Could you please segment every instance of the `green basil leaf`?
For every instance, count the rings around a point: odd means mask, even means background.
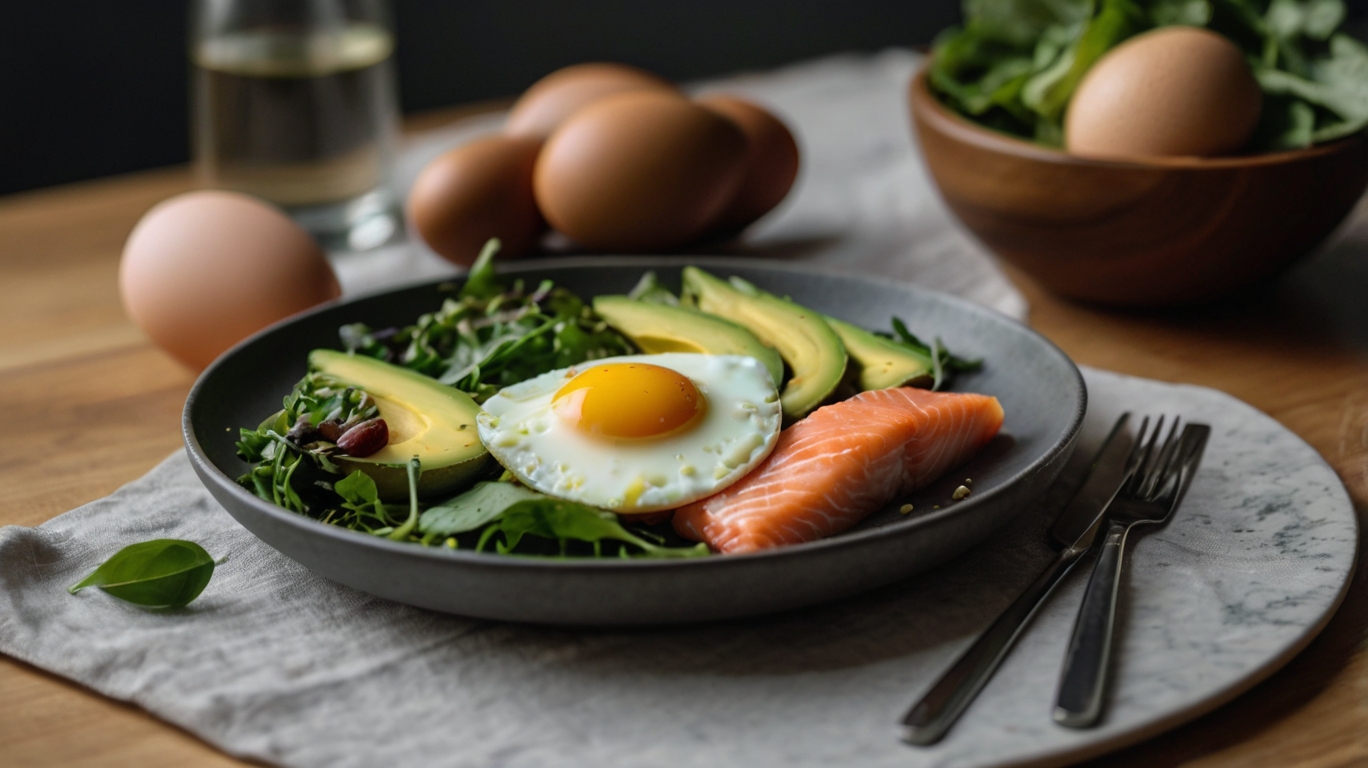
[[[197,543],[182,540],[160,539],[127,546],[115,554],[84,579],[67,590],[73,594],[85,588],[94,586],[124,601],[151,608],[176,608],[185,606],[200,594],[211,578],[215,565],[211,556]]]
[[[487,481],[478,483],[471,489],[441,504],[429,508],[420,515],[418,525],[423,534],[434,537],[444,537],[475,530],[495,519],[513,504],[524,500],[549,498],[542,494],[509,482]]]

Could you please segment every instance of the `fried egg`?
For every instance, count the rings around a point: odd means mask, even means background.
[[[782,422],[779,395],[765,365],[748,356],[668,353],[608,358],[553,371],[506,388],[487,400],[477,418],[479,436],[492,455],[525,485],[549,495],[623,513],[669,510],[720,491],[743,477],[773,451]]]

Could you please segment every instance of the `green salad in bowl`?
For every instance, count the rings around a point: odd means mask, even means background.
[[[937,39],[928,75],[933,92],[949,107],[981,125],[1052,147],[1068,146],[1067,114],[1081,89],[1094,87],[1087,76],[1095,66],[1153,34],[1177,28],[1200,28],[1220,36],[1234,57],[1247,65],[1246,72],[1231,75],[1257,84],[1249,128],[1236,148],[1244,154],[1303,148],[1356,134],[1368,124],[1368,47],[1342,31],[1346,10],[1343,0],[965,0],[963,26],[947,30]],[[1219,77],[1220,66],[1198,56],[1183,59],[1163,49],[1137,67],[1148,83],[1095,86],[1100,90],[1122,90],[1099,98],[1143,103],[1141,114],[1120,115],[1119,120],[1173,122],[1186,116],[1161,114],[1195,92],[1228,117],[1230,111],[1206,90],[1203,78]],[[1167,77],[1166,65],[1188,70]],[[1155,152],[1159,154],[1204,154],[1184,152]]]

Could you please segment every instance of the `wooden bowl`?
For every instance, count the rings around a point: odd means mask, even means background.
[[[1368,184],[1368,141],[1362,134],[1303,150],[1226,158],[1166,158],[1138,162],[1082,159],[984,128],[951,111],[931,93],[924,69],[911,80],[909,100],[913,122],[928,168],[948,206],[965,225],[996,254],[1060,295],[1098,303],[1137,306],[1189,303],[1214,298],[1268,277],[1314,249],[1348,215]]]

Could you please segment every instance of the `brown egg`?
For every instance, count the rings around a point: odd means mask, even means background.
[[[545,139],[570,115],[592,102],[607,96],[632,91],[650,90],[678,92],[673,84],[646,71],[626,65],[610,63],[586,63],[566,67],[546,76],[528,88],[513,106],[503,129],[508,135],[534,137]]]
[[[786,125],[769,111],[749,102],[723,94],[699,99],[697,103],[730,119],[740,128],[747,138],[746,174],[739,190],[712,226],[719,231],[739,231],[775,207],[786,197],[798,174],[800,159],[797,143]]]
[[[338,283],[322,251],[308,233],[279,210],[245,194],[221,191],[200,191],[180,195],[160,203],[143,216],[125,243],[118,279],[124,305],[131,318],[156,344],[190,368],[201,369],[239,340],[279,320],[341,295]]]
[[[1138,36],[1109,51],[1087,72],[1071,99],[1065,119],[1066,148],[1075,155],[1103,158],[1138,158],[1160,156],[1212,156],[1236,152],[1246,143],[1258,123],[1263,94],[1240,50],[1225,37],[1204,29],[1189,27],[1167,27]]]
[[[701,236],[736,193],[744,176],[745,136],[734,123],[677,95],[658,91],[619,94],[599,101],[574,114],[548,141],[537,161],[533,187],[542,213],[553,227],[586,247],[622,251],[666,249]]]
[[[434,251],[456,264],[470,266],[488,239],[498,237],[502,242],[501,257],[517,257],[533,249],[546,225],[537,209],[532,190],[533,169],[542,143],[539,139],[494,135],[470,142],[447,152],[433,160],[418,177],[408,197],[409,216],[421,237]]]

